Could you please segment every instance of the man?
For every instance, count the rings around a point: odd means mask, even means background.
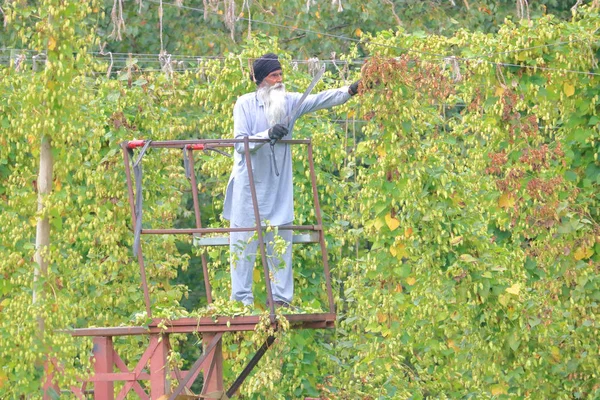
[[[234,121],[234,139],[240,139],[246,137],[276,141],[287,135],[291,138],[295,120],[285,121],[301,98],[301,93],[289,93],[285,91],[282,69],[277,54],[267,53],[253,63],[253,80],[257,86],[257,91],[243,95],[236,102],[233,113]],[[291,150],[288,144],[276,143],[273,149],[266,143],[250,143],[251,160],[261,222],[268,221],[271,226],[290,225],[294,220]],[[230,221],[231,227],[252,227],[256,225],[243,144],[238,142],[235,146],[233,169],[227,186],[223,217]],[[255,232],[232,232],[230,238],[232,293],[230,299],[240,301],[245,305],[253,305],[252,282],[257,240],[249,241]],[[281,258],[285,265],[280,266],[279,257],[273,257],[273,232],[265,235],[266,250],[272,277],[271,284],[273,299],[277,306],[290,306],[293,295],[292,253],[292,230],[280,230],[279,234],[288,244]],[[307,97],[301,106],[299,115],[345,103],[349,98],[357,93],[359,81],[339,89],[328,90]]]

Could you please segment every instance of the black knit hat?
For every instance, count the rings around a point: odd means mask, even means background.
[[[276,54],[272,53],[267,53],[254,61],[253,66],[253,79],[256,84],[259,85],[262,83],[263,79],[273,72],[281,69],[281,65]]]

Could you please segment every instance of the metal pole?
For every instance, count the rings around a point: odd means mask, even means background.
[[[136,226],[135,206],[133,188],[133,182],[132,184],[130,161],[129,152],[127,147],[127,143],[123,142],[121,145],[123,151],[123,155],[125,170],[127,184],[128,190],[128,198],[130,206],[131,215],[132,223],[132,227]]]
[[[214,233],[247,232],[252,232],[257,230],[253,227],[249,227],[247,228],[178,228],[156,229],[142,229],[141,234],[192,234],[197,233],[201,234]],[[280,226],[279,230],[302,230],[317,231],[323,228],[319,225],[291,225],[289,226]]]
[[[259,349],[257,352],[227,391],[226,394],[226,398],[230,398],[234,395],[241,385],[245,379],[260,360],[274,341],[276,337],[272,336],[269,336],[266,341]]]
[[[128,190],[128,194],[131,212],[132,222],[132,227],[136,226],[135,206],[133,189],[133,185],[131,177],[130,161],[128,149],[126,143],[122,143],[121,146],[123,150],[125,169]],[[144,297],[147,314],[150,319],[152,316],[151,305],[148,288],[141,243],[140,241],[137,253],[138,262],[140,269],[141,282],[143,290]]]
[[[194,154],[192,149],[188,147],[188,158],[190,170],[190,179],[192,188],[193,200],[195,214],[196,228],[202,228],[200,209],[199,204],[197,183],[195,171],[194,160]],[[201,257],[202,266],[204,277],[205,288],[207,299],[208,304],[212,303],[211,285],[210,284],[207,263],[206,250],[202,250]]]
[[[258,234],[258,239],[261,255],[265,278],[265,282],[271,317],[271,322],[274,323],[274,316],[275,312],[268,266],[266,255],[259,210],[255,184],[254,182],[251,158],[249,147],[249,141],[247,135],[244,139],[244,148],[250,188],[252,199],[255,217],[256,230]]]
[[[328,258],[323,229],[319,229],[319,236],[325,276],[327,292],[329,303],[329,311],[334,314],[334,304],[331,281],[330,271],[328,263]],[[321,212],[317,189],[316,176],[314,165],[312,147],[312,142],[307,144],[308,152],[309,167],[311,179],[315,209],[315,214],[318,226],[322,226],[322,221]]]

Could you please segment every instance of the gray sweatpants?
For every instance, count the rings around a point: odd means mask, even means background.
[[[255,232],[230,232],[231,276],[232,290],[231,299],[243,302],[246,305],[252,305],[254,301],[252,290],[253,276],[256,254],[260,253],[257,239],[247,243]],[[281,256],[273,255],[273,232],[263,233],[269,269],[271,273],[271,287],[274,301],[292,302],[294,286],[292,267],[292,238],[293,232],[289,230],[279,230],[278,235],[286,241],[287,245],[284,252]],[[261,265],[261,276],[265,276]],[[280,265],[282,258],[285,265]]]

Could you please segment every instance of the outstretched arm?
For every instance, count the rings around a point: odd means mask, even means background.
[[[316,94],[308,96],[302,105],[299,115],[301,115],[315,111],[343,104],[351,97],[348,85],[337,89],[326,90]]]

